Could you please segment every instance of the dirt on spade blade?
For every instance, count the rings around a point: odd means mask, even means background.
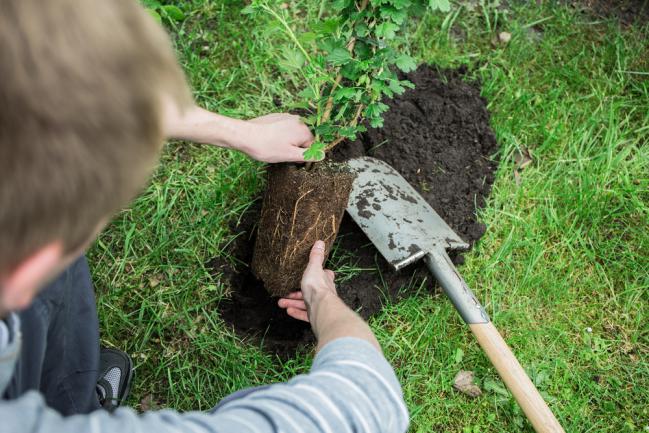
[[[340,161],[359,156],[368,155],[382,159],[399,171],[460,236],[472,245],[485,233],[485,226],[477,220],[476,209],[484,206],[492,185],[497,164],[497,142],[490,127],[486,101],[480,95],[479,84],[462,80],[467,70],[439,70],[425,65],[406,75],[417,87],[386,103],[391,107],[386,114],[384,129],[371,129],[355,141],[342,144],[335,150],[332,159]],[[292,357],[299,348],[315,341],[308,324],[291,319],[276,305],[277,299],[269,296],[261,283],[250,271],[257,222],[260,216],[260,199],[245,212],[233,230],[240,235],[230,244],[228,252],[235,260],[231,262],[219,257],[210,262],[214,271],[231,290],[231,295],[219,304],[220,316],[243,336],[260,338],[267,350],[285,359]],[[385,299],[395,302],[416,293],[431,293],[438,289],[422,262],[397,272],[393,271],[356,224],[345,213],[329,262],[330,268],[362,270],[351,272],[338,272],[337,292],[346,303],[366,318],[379,312]],[[461,264],[462,256],[454,256],[456,263]]]

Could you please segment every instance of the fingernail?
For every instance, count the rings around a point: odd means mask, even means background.
[[[323,241],[319,240],[317,241],[316,241],[314,246],[315,248],[324,250],[325,248],[325,243]]]

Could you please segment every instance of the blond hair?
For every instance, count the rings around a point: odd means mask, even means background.
[[[4,2],[0,22],[0,272],[10,269],[38,248],[59,239],[68,252],[78,248],[91,237],[101,221],[120,209],[138,192],[154,167],[163,140],[161,100],[169,96],[182,108],[191,100],[183,74],[175,60],[167,35],[134,0],[10,0]]]

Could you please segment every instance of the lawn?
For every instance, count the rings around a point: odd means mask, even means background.
[[[489,229],[460,269],[568,432],[629,432],[649,431],[649,68],[649,25],[622,25],[614,19],[601,19],[554,2],[512,2],[507,8],[487,2],[462,2],[450,15],[430,15],[411,25],[402,48],[420,61],[447,67],[470,66],[492,113],[492,125],[500,146],[500,165],[488,205],[478,213]],[[260,341],[240,337],[220,319],[217,306],[229,291],[206,263],[223,254],[234,235],[229,228],[263,189],[263,166],[234,151],[173,141],[167,146],[151,183],[129,208],[118,214],[88,253],[97,292],[103,343],[129,352],[134,358],[138,375],[129,404],[139,408],[208,409],[224,396],[243,387],[285,380],[309,369],[312,353],[283,362],[263,350]],[[495,432],[533,431],[466,327],[443,295],[425,293],[387,307],[370,322],[400,379],[412,417],[411,431]],[[298,78],[278,69],[272,55],[279,34],[269,31],[262,18],[240,15],[244,1],[177,1],[187,16],[178,22],[165,21],[198,102],[210,110],[241,118],[260,115],[295,103]],[[324,2],[304,1],[288,2],[294,26],[306,29],[317,17]],[[453,378],[459,370],[473,370],[484,394],[474,400],[452,389]],[[514,178],[514,154],[527,148],[534,161]],[[493,36],[502,30],[512,34],[508,44],[493,43]]]

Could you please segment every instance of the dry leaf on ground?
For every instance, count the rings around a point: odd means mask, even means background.
[[[164,278],[162,274],[155,274],[154,276],[150,277],[148,281],[151,288],[154,288],[158,286],[162,280]]]
[[[474,376],[474,372],[461,370],[456,375],[454,380],[453,387],[457,390],[471,397],[479,397],[482,393],[481,389],[473,382]]]
[[[157,409],[160,407],[159,403],[155,400],[152,394],[146,394],[140,401],[140,409],[144,412]]]
[[[514,179],[517,186],[519,186],[522,180],[521,175],[521,171],[531,164],[533,160],[531,152],[526,147],[522,146],[522,147],[514,152],[513,158],[515,163],[514,172]]]

